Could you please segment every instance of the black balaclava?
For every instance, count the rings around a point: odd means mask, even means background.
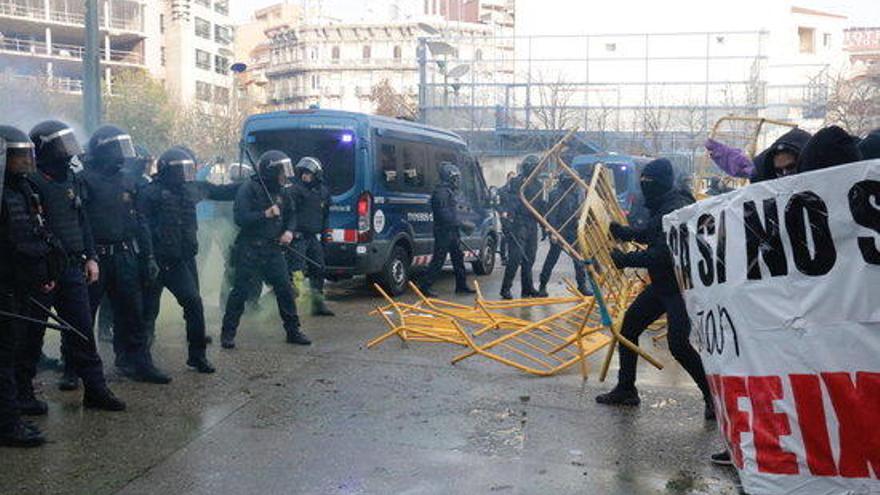
[[[73,131],[67,124],[59,121],[49,120],[36,125],[30,132],[30,139],[34,143],[37,169],[55,179],[65,179],[71,167],[71,160],[76,156],[82,154],[83,150],[77,141]]]
[[[651,209],[658,207],[663,197],[668,193],[674,189],[674,170],[670,161],[664,158],[660,158],[649,162],[644,168],[641,175],[640,182],[641,189],[645,198],[646,206]]]
[[[854,162],[861,161],[862,157],[857,141],[854,137],[838,126],[829,126],[818,131],[806,144],[800,154],[797,167],[798,173],[802,173]]]

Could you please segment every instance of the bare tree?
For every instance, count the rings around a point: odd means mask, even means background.
[[[417,105],[410,96],[398,91],[393,87],[388,79],[384,79],[372,87],[369,99],[376,107],[374,112],[378,115],[382,115],[392,117],[403,117],[412,119],[416,118],[418,114]]]
[[[581,114],[579,110],[573,108],[578,91],[577,86],[566,81],[562,73],[549,76],[540,73],[533,81],[533,98],[537,97],[537,105],[533,104],[532,113],[539,129],[550,130],[568,130],[580,124]]]
[[[860,78],[849,79],[840,74],[832,80],[825,119],[825,124],[836,124],[841,126],[856,135],[863,135],[880,125],[880,86],[879,81],[864,77]]]

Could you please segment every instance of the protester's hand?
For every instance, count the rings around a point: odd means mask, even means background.
[[[56,287],[56,281],[51,281],[42,285],[40,289],[42,293],[47,294],[53,291]]]
[[[272,205],[272,206],[265,210],[264,213],[265,218],[269,219],[281,216],[281,211],[279,206],[277,205]]]
[[[153,285],[158,280],[160,273],[160,268],[158,264],[153,256],[149,256],[146,261],[146,271],[148,282]]]
[[[610,232],[612,236],[616,239],[621,240],[624,236],[626,231],[626,227],[616,222],[612,222],[609,227]]]
[[[285,231],[281,236],[279,239],[279,243],[286,246],[290,244],[294,238],[294,234],[290,231]]]
[[[85,267],[85,276],[86,280],[89,285],[94,283],[98,281],[100,275],[99,264],[94,260],[86,260]]]
[[[614,264],[617,268],[625,268],[625,262],[626,254],[618,249],[614,249],[610,254],[612,260]]]

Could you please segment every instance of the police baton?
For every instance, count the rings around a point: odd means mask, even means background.
[[[12,319],[34,324],[40,325],[52,329],[60,331],[64,331],[69,330],[68,328],[60,325],[56,325],[45,321],[20,315],[13,313],[0,310],[0,317],[6,320]]]
[[[90,342],[89,338],[78,330],[72,325],[50,309],[41,303],[33,297],[29,297],[29,301],[34,305],[41,310],[50,318],[59,324],[64,327],[64,329],[76,335],[87,342]]]
[[[293,254],[299,257],[303,260],[313,265],[319,270],[323,270],[324,267],[306,255],[295,249],[288,244],[280,244],[285,248]]]
[[[520,252],[522,257],[526,259],[530,264],[534,264],[534,260],[532,260],[530,256],[528,256],[525,250],[516,235],[510,235],[511,240],[515,243]]]

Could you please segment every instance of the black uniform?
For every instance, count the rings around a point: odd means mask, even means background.
[[[27,311],[29,298],[39,294],[46,284],[56,281],[64,268],[65,256],[63,250],[45,227],[40,213],[41,205],[36,186],[23,176],[6,176],[2,195],[2,204],[0,208],[0,310],[21,315]],[[14,366],[17,349],[16,336],[20,336],[25,325],[16,319],[2,318],[0,322],[0,436],[5,444],[9,436],[23,440],[30,436],[34,442],[21,442],[20,445],[35,445],[43,442],[38,432],[33,435],[27,434],[19,418],[17,408],[17,391]]]
[[[644,228],[625,227],[618,225],[612,226],[612,235],[623,241],[635,241],[648,246],[645,250],[631,253],[613,252],[612,257],[618,267],[647,268],[651,282],[636,298],[625,313],[621,334],[637,345],[640,336],[646,328],[665,313],[667,318],[669,348],[673,356],[698,385],[707,403],[707,408],[711,408],[711,398],[701,358],[688,341],[691,327],[684,300],[677,284],[672,257],[663,234],[662,219],[664,215],[692,203],[691,199],[674,188],[672,164],[667,160],[661,159],[648,163],[642,173],[642,189],[652,216]],[[619,380],[616,390],[597,398],[599,402],[616,402],[608,399],[617,394],[631,394],[637,398],[635,384],[638,355],[624,346],[619,346],[620,361]]]
[[[582,190],[578,187],[569,191],[572,184],[572,180],[561,180],[550,195],[548,203],[554,209],[548,213],[548,220],[551,225],[562,229],[560,233],[570,245],[576,245],[577,235],[577,227],[579,220],[576,216],[584,200]],[[540,282],[539,295],[546,297],[546,287],[563,249],[560,243],[552,241],[540,274]],[[586,277],[584,265],[576,259],[572,257],[578,289],[582,294],[591,294],[586,284]]]
[[[305,183],[299,178],[294,177],[290,186],[286,190],[292,205],[290,211],[294,217],[291,223],[295,225],[295,239],[292,244],[292,248],[306,256],[311,261],[306,261],[303,257],[288,251],[287,256],[291,272],[302,271],[308,276],[312,291],[318,295],[323,294],[325,275],[325,268],[323,244],[323,234],[328,227],[329,211],[331,200],[330,192],[322,182],[316,178],[309,183]]]
[[[431,203],[433,215],[433,226],[434,242],[432,258],[429,267],[420,280],[420,286],[423,291],[429,292],[432,285],[441,271],[445,263],[448,254],[451,259],[455,276],[456,292],[468,292],[464,262],[464,255],[461,248],[460,229],[464,226],[458,212],[464,207],[463,197],[457,187],[449,182],[441,182],[435,189],[431,198]]]
[[[42,198],[45,217],[48,228],[62,244],[68,258],[67,267],[61,274],[53,291],[35,296],[43,306],[55,308],[59,316],[90,339],[85,341],[69,332],[62,332],[61,350],[65,361],[65,366],[81,379],[88,393],[106,388],[102,362],[97,352],[94,336],[88,286],[84,273],[86,260],[96,260],[96,256],[90,223],[84,208],[84,188],[81,179],[68,170],[64,170],[60,177],[54,178],[43,172],[34,173],[32,179]],[[19,394],[33,396],[32,381],[35,377],[43,343],[45,327],[30,324],[21,337],[16,371]],[[32,317],[46,321],[47,315],[35,308]]]
[[[233,341],[244,309],[244,305],[254,287],[261,279],[273,288],[279,312],[287,335],[299,333],[300,324],[283,249],[279,244],[279,237],[286,231],[295,232],[295,215],[290,210],[291,204],[287,195],[278,190],[274,193],[271,201],[256,175],[241,186],[235,199],[234,210],[235,222],[241,229],[235,242],[232,256],[235,268],[235,280],[227,302],[222,329],[222,338],[225,346]],[[279,205],[284,213],[282,217],[266,218],[264,212],[274,204]]]
[[[501,292],[503,296],[509,296],[517,270],[520,270],[522,297],[532,297],[538,294],[534,287],[532,270],[537,252],[538,236],[538,226],[537,221],[522,201],[519,194],[527,174],[521,174],[513,179],[502,203],[502,226],[504,230],[504,235],[509,237],[508,250],[508,260],[503,277]],[[540,201],[539,193],[540,185],[532,181],[525,193],[528,198],[537,198],[536,201]]]
[[[117,366],[127,369],[154,369],[148,345],[148,335],[143,319],[143,299],[142,295],[143,279],[149,275],[142,272],[153,259],[151,237],[147,227],[136,208],[137,189],[134,178],[120,171],[108,173],[89,167],[81,174],[86,188],[86,211],[92,223],[96,251],[99,258],[100,276],[98,281],[90,286],[90,299],[93,318],[99,308],[103,296],[107,293],[112,303],[114,325],[113,342]]]
[[[146,222],[152,235],[153,250],[161,272],[155,283],[145,285],[144,317],[150,345],[154,341],[156,319],[159,313],[162,292],[166,288],[170,291],[183,309],[189,350],[189,360],[194,363],[199,359],[204,359],[206,346],[204,309],[200,292],[196,261],[199,248],[197,238],[196,204],[202,200],[233,201],[239,185],[219,186],[204,182],[192,182],[169,185],[159,178],[143,187],[138,198],[138,209]]]

